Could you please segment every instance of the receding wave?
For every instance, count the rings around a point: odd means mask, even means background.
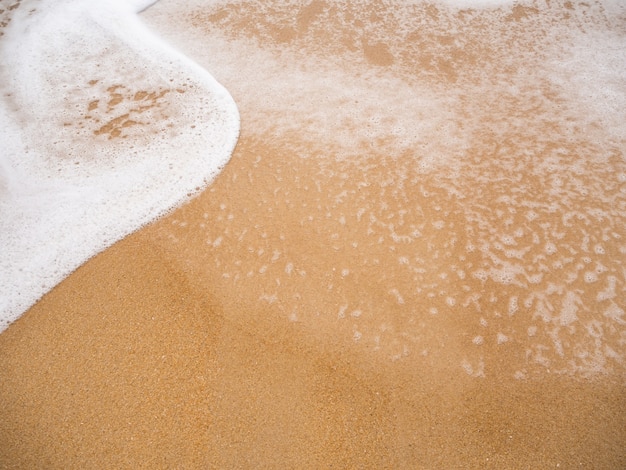
[[[171,210],[205,187],[220,172],[232,153],[239,129],[239,113],[229,94],[209,73],[152,35],[135,15],[151,1],[99,2],[72,0],[49,2],[18,0],[9,6],[0,4],[0,121],[3,143],[0,160],[0,332],[84,261],[134,230]]]

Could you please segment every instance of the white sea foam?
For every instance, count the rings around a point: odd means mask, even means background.
[[[245,112],[248,135],[278,147],[288,155],[314,158],[322,176],[299,187],[305,193],[316,184],[320,200],[308,201],[298,218],[334,244],[354,239],[360,253],[336,268],[337,280],[332,292],[343,292],[336,283],[355,288],[370,265],[384,272],[385,308],[379,304],[378,293],[364,294],[363,316],[350,299],[328,297],[332,317],[357,321],[364,345],[373,337],[377,348],[398,357],[398,345],[410,336],[433,356],[438,346],[424,345],[422,331],[444,319],[479,319],[480,333],[464,331],[469,355],[460,365],[471,375],[485,375],[495,358],[481,355],[495,343],[503,354],[519,354],[503,344],[516,344],[528,352],[512,372],[519,377],[531,377],[534,366],[555,371],[598,371],[581,353],[595,358],[596,338],[583,327],[593,320],[603,326],[602,344],[623,357],[623,255],[626,249],[616,234],[623,225],[623,165],[624,111],[623,8],[614,0],[584,2],[422,0],[402,0],[386,6],[364,0],[321,2],[282,0],[264,2],[184,0],[168,0],[147,11],[144,18],[164,35],[226,82]],[[310,264],[287,264],[278,298],[286,304],[302,279],[293,275],[307,267],[307,284],[322,275]],[[323,307],[310,316],[299,310],[298,321],[317,326]],[[287,166],[264,157],[260,165],[277,172]],[[382,336],[372,332],[383,321],[395,325]],[[339,222],[326,230],[324,220]],[[308,303],[299,296],[294,308]]]
[[[204,70],[151,34],[136,16],[136,12],[152,4],[151,0],[104,1],[66,0],[44,3],[24,0],[12,11],[0,38],[0,92],[0,123],[3,143],[0,158],[0,332],[78,266],[119,239],[189,199],[211,181],[230,158],[238,133],[240,116],[229,93]]]
[[[510,5],[516,2],[514,0],[439,0],[435,3],[440,3],[453,8],[461,10],[466,9],[477,9],[496,8],[502,6]]]

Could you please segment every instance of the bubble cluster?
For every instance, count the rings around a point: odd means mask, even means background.
[[[246,118],[240,144],[242,160],[230,165],[210,194],[199,202],[207,213],[224,203],[234,215],[201,229],[173,227],[174,238],[185,240],[187,261],[203,279],[228,275],[218,289],[244,300],[247,292],[271,289],[276,296],[273,313],[286,318],[297,308],[299,322],[321,337],[340,337],[397,361],[456,356],[461,369],[475,378],[502,372],[523,380],[543,371],[589,375],[623,369],[626,232],[624,133],[624,48],[619,5],[609,2],[493,3],[483,9],[458,3],[401,2],[393,7],[365,2],[226,2],[210,5],[193,3],[188,14],[173,20],[165,5],[145,13],[148,22],[211,70],[229,87]],[[268,189],[249,195],[240,182]],[[194,240],[213,240],[223,236],[220,246],[204,243],[195,248]],[[506,355],[510,370],[502,370],[500,355]],[[272,251],[281,251],[280,262],[271,262]]]
[[[3,65],[0,75],[0,119],[4,144],[0,158],[0,218],[4,221],[0,234],[0,314],[3,321],[0,331],[87,259],[143,225],[168,212],[207,185],[229,159],[238,134],[239,114],[229,94],[204,70],[149,33],[136,16],[136,11],[152,3],[146,0],[96,3],[79,0],[66,0],[45,5],[35,0],[22,0],[6,8],[0,7],[0,55]]]

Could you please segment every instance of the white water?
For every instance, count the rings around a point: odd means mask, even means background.
[[[1,8],[4,24],[0,38],[0,126],[3,142],[0,152],[0,332],[86,260],[138,228],[171,210],[205,187],[216,176],[229,159],[238,135],[239,119],[237,108],[227,91],[204,70],[151,34],[135,15],[152,2],[144,0],[98,2],[75,0],[43,2],[27,1],[15,2],[15,8]]]

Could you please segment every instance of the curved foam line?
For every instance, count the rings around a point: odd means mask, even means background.
[[[59,1],[46,6],[24,0],[13,14],[0,41],[0,56],[4,65],[0,72],[0,124],[5,142],[0,157],[0,332],[81,264],[120,239],[189,199],[214,179],[232,155],[239,131],[239,116],[236,105],[226,90],[206,71],[151,34],[135,14],[154,1],[142,0],[95,2],[88,0]]]

